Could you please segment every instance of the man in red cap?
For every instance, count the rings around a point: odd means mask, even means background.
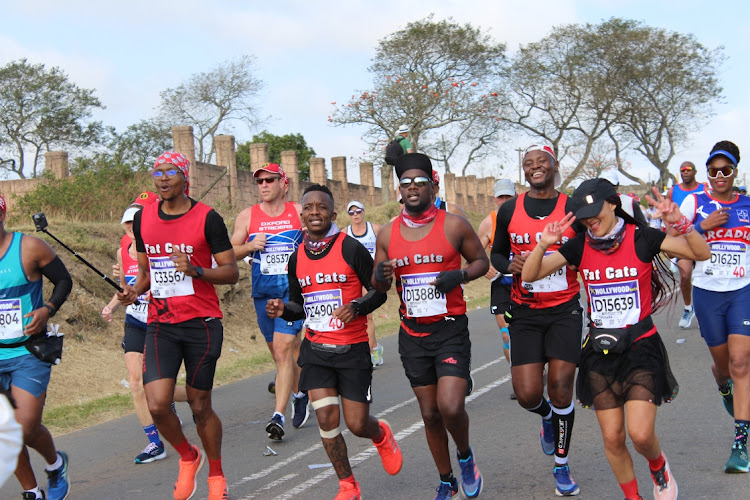
[[[133,284],[125,284],[118,298],[124,305],[131,305],[147,291],[151,292],[144,349],[143,380],[149,409],[160,433],[180,454],[179,473],[174,489],[174,500],[188,500],[196,491],[196,476],[207,458],[209,463],[208,500],[227,499],[227,484],[221,465],[222,424],[211,405],[211,394],[215,370],[223,339],[222,315],[214,284],[235,284],[240,275],[223,218],[210,207],[189,197],[189,162],[184,155],[169,150],[158,158],[153,169],[154,182],[162,201],[146,207],[135,215],[133,222],[139,272]],[[186,371],[186,392],[205,454],[196,446],[189,443],[171,406],[177,375],[184,360]]]
[[[295,361],[295,352],[298,348],[297,335],[302,328],[303,320],[287,321],[280,318],[270,318],[266,313],[266,305],[269,299],[281,298],[285,303],[289,301],[288,260],[302,241],[301,209],[300,204],[286,201],[288,178],[280,165],[266,162],[252,174],[258,186],[261,202],[243,210],[236,218],[234,230],[231,240],[238,260],[249,257],[252,270],[252,294],[260,329],[274,358],[277,368],[275,393],[276,399],[275,410],[265,430],[272,440],[280,440],[284,437],[285,411],[291,394],[293,398],[293,428],[301,427],[306,421],[310,413],[308,396],[298,391],[299,369]]]

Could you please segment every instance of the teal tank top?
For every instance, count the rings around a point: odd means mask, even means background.
[[[23,318],[26,314],[44,305],[42,279],[33,282],[29,281],[23,268],[21,256],[21,243],[23,239],[23,234],[15,232],[11,234],[12,239],[9,248],[0,259],[0,343],[10,344],[22,341],[28,337],[23,334],[26,325],[31,322],[32,318]],[[13,348],[0,348],[0,360],[9,359],[30,353],[25,346]]]

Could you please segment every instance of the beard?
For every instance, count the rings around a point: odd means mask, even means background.
[[[420,198],[419,202],[415,205],[409,205],[407,201],[403,204],[408,213],[413,215],[417,215],[422,213],[429,207],[432,202],[430,199]]]

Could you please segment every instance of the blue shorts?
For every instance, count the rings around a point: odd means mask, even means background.
[[[304,320],[288,322],[280,318],[270,319],[266,313],[266,307],[267,301],[271,299],[268,297],[264,298],[253,298],[259,326],[266,342],[272,342],[274,332],[293,335],[297,335],[303,326]],[[288,295],[282,298],[285,303],[289,301]]]
[[[709,347],[716,347],[727,343],[729,334],[735,334],[750,336],[750,298],[750,285],[738,290],[725,292],[711,291],[695,287],[693,289],[693,304],[701,335]]]
[[[10,391],[11,385],[24,390],[37,398],[46,391],[49,383],[51,370],[52,365],[40,360],[30,353],[28,355],[24,355],[4,360],[0,360],[0,387]]]

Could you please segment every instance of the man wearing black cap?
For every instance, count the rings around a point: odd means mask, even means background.
[[[462,284],[485,275],[489,268],[488,259],[474,230],[465,218],[438,209],[432,202],[432,166],[428,157],[417,152],[400,156],[395,166],[404,207],[397,219],[385,225],[378,235],[372,283],[378,291],[385,292],[390,289],[394,277],[401,302],[400,313],[399,349],[406,374],[417,398],[425,425],[426,437],[440,476],[437,498],[449,498],[458,492],[459,484],[453,476],[448,448],[448,432],[456,443],[461,473],[460,489],[465,497],[474,498],[481,494],[482,477],[476,465],[469,441],[469,420],[464,405],[470,372],[471,349]],[[466,267],[461,268],[461,257],[467,261]]]
[[[575,203],[566,195],[555,190],[561,183],[558,163],[551,147],[534,145],[528,148],[524,155],[522,165],[530,190],[503,204],[498,211],[496,229],[491,255],[492,264],[499,272],[513,274],[510,310],[506,315],[512,343],[511,356],[511,370],[514,392],[520,405],[525,409],[542,417],[540,436],[543,453],[555,456],[555,466],[553,470],[558,496],[570,496],[579,494],[579,487],[571,477],[568,465],[568,454],[574,418],[573,392],[576,367],[580,357],[582,326],[582,311],[579,300],[580,287],[575,271],[564,267],[552,275],[530,283],[523,281],[520,275],[527,256],[534,248],[548,220],[561,220],[567,212],[575,211]],[[550,253],[575,235],[575,230],[568,228],[558,243],[549,248]],[[549,363],[548,374],[548,400],[544,398],[543,372],[545,363]]]

